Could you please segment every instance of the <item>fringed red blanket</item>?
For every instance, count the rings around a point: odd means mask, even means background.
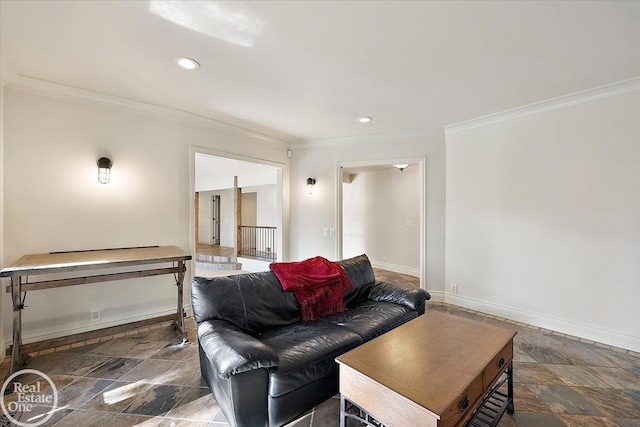
[[[345,308],[342,299],[344,293],[353,287],[342,266],[319,256],[298,262],[283,262],[270,264],[270,268],[279,280],[284,290],[293,292],[301,307],[302,320],[306,321],[316,319],[331,314],[343,312]]]

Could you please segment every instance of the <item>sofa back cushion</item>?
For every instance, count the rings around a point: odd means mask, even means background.
[[[252,273],[207,278],[195,276],[192,281],[191,293],[192,309],[195,321],[199,323],[206,320],[219,319],[227,321],[252,334],[260,333],[267,329],[290,324],[300,321],[301,317],[299,305],[293,293],[283,291],[279,281],[271,271]]]
[[[301,320],[300,306],[293,292],[285,292],[274,273],[268,270],[267,272],[251,273],[206,278],[197,276],[192,279],[191,299],[194,318],[197,323],[208,320],[218,319],[227,321],[252,334],[257,334],[271,328],[288,325]],[[375,280],[374,271],[368,258],[365,254],[339,261],[338,262],[345,270],[354,288],[344,294],[343,301],[348,308],[366,299]]]
[[[348,308],[359,302],[367,299],[371,287],[375,282],[375,277],[373,269],[367,255],[363,254],[355,257],[339,261],[338,262],[345,270],[352,284],[353,288],[345,293],[343,297],[343,302]]]

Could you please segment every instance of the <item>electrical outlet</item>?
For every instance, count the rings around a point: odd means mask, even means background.
[[[330,229],[329,233],[331,237],[334,237],[335,235],[335,228],[330,228]]]
[[[451,283],[451,292],[454,294],[458,294],[458,284],[456,283]]]
[[[325,237],[329,237],[329,228],[327,227],[326,226],[323,230],[323,236]]]
[[[100,320],[100,309],[91,309],[90,314],[91,321],[96,321]]]
[[[382,257],[382,261],[385,262],[387,261],[387,258],[386,257]]]

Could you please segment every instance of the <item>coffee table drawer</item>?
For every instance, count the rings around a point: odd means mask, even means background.
[[[511,341],[499,352],[487,366],[484,371],[484,378],[483,382],[484,390],[488,390],[493,384],[497,378],[507,367],[513,358],[513,342]]]
[[[465,417],[473,411],[477,402],[484,395],[483,380],[483,375],[479,374],[472,382],[462,394],[458,396],[448,408],[442,413],[441,418],[438,424],[438,427],[448,427],[456,425],[458,421]]]

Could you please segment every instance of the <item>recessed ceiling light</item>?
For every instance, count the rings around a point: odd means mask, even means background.
[[[360,117],[359,119],[358,117],[358,122],[363,123],[367,123],[372,121],[373,120],[372,117]]]
[[[196,69],[200,67],[199,63],[193,59],[185,57],[179,57],[177,58],[176,59],[176,63],[181,67],[185,69],[190,70]]]

